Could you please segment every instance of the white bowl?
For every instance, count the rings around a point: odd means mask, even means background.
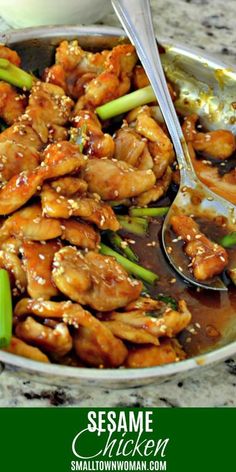
[[[7,23],[13,27],[22,27],[46,25],[77,24],[86,24],[93,23],[100,20],[111,8],[111,4],[110,0],[0,0],[0,15]]]

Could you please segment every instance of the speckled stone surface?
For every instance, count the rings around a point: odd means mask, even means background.
[[[0,406],[16,407],[21,406],[31,407],[74,406],[99,406],[116,407],[114,406],[181,407],[191,406],[214,407],[226,406],[231,407],[236,407],[236,356],[206,370],[200,371],[185,378],[177,377],[160,385],[154,384],[148,386],[129,389],[115,390],[100,388],[77,386],[69,387],[66,382],[59,387],[54,385],[43,384],[34,380],[25,380],[16,372],[6,366],[2,369],[0,364]],[[236,33],[235,28],[236,0],[153,0],[152,5],[154,13],[154,20],[157,36],[169,38],[181,43],[200,48],[214,54],[228,64],[236,64]],[[113,14],[109,14],[104,20],[104,24],[119,25]],[[0,18],[0,32],[4,31],[8,28]]]

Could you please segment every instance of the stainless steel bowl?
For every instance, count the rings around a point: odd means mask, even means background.
[[[77,384],[103,386],[117,388],[138,386],[154,382],[163,382],[172,376],[181,375],[182,377],[190,372],[224,359],[236,353],[236,323],[236,316],[235,322],[226,329],[219,345],[209,352],[205,352],[195,357],[180,362],[156,367],[137,369],[108,369],[78,368],[52,364],[41,363],[0,351],[0,362],[18,370],[20,376],[49,383],[70,385]],[[72,39],[79,38],[80,46],[93,50],[110,48],[125,40],[124,32],[120,29],[108,27],[87,27],[66,26],[62,27],[50,27],[30,28],[8,32],[0,37],[0,42],[5,43],[18,51],[23,59],[23,66],[31,70],[42,69],[52,63],[54,55],[55,47],[62,39]],[[164,61],[167,74],[173,79],[173,70],[179,69],[176,75],[176,81],[181,90],[181,98],[178,104],[179,108],[185,111],[190,108],[195,110],[202,116],[202,120],[207,117],[208,110],[201,106],[201,102],[196,99],[196,90],[200,88],[204,94],[208,90],[214,90],[215,96],[222,96],[221,77],[220,71],[224,71],[229,92],[236,98],[236,71],[217,61],[213,58],[204,54],[197,50],[190,49],[181,45],[171,44],[163,39],[158,42],[165,47],[166,52]],[[234,129],[235,125],[232,119],[228,126]],[[191,83],[192,96],[188,91]],[[190,94],[193,98],[191,102]]]

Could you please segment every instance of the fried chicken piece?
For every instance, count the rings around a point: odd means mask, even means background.
[[[29,146],[27,147],[7,140],[4,142],[0,143],[0,181],[5,182],[9,180],[12,177],[24,171],[30,171],[36,168],[41,162],[40,155],[35,149]]]
[[[98,232],[90,225],[85,223],[80,222],[75,219],[70,218],[69,220],[62,219],[61,224],[62,232],[61,239],[67,240],[71,244],[83,248],[87,249],[92,250],[96,249],[100,241],[100,236]]]
[[[140,161],[140,157],[142,154],[146,145],[145,141],[142,138],[135,130],[127,126],[125,126],[118,130],[115,137],[115,153],[114,157],[119,160],[124,161],[136,168],[139,168]]]
[[[115,336],[121,339],[137,344],[148,344],[159,345],[158,338],[148,332],[140,327],[136,328],[121,321],[112,320],[110,321],[104,321],[103,324],[108,327]]]
[[[137,56],[134,47],[131,45],[126,44],[124,45],[119,45],[113,48],[108,54],[104,63],[104,70],[88,83],[85,88],[85,94],[82,98],[82,101],[78,100],[75,108],[76,112],[87,105],[89,108],[93,108],[126,94],[130,88],[130,79],[132,71],[137,61]]]
[[[147,307],[141,303],[142,308],[139,308],[123,312],[113,312],[107,315],[109,321],[115,321],[132,327],[136,329],[141,329],[156,337],[157,338],[165,336],[169,337],[173,337],[189,325],[191,319],[191,315],[184,300],[179,300],[178,311],[167,307],[163,302],[157,301],[155,305],[153,301],[153,307],[151,307],[151,311],[153,311],[153,315],[147,314]],[[134,301],[131,306],[139,306],[140,302]]]
[[[7,348],[4,348],[4,351],[8,352],[12,354],[20,356],[36,361],[41,362],[48,363],[50,362],[47,356],[37,348],[29,345],[23,341],[19,339],[14,336],[12,336],[10,344]]]
[[[23,114],[27,104],[27,100],[24,94],[21,95],[17,93],[14,87],[9,84],[5,82],[0,81],[0,117],[9,125],[11,125]]]
[[[102,322],[102,331],[104,330],[103,336],[95,329],[90,329],[85,327],[81,327],[76,334],[74,340],[74,347],[77,354],[84,362],[90,366],[112,368],[121,366],[123,364],[128,353],[127,349],[121,340],[117,339],[107,327]]]
[[[236,142],[235,137],[231,131],[227,130],[213,130],[215,131],[210,131],[206,133],[196,133],[195,137],[193,141],[193,146],[196,151],[204,152],[213,158],[220,159],[224,160],[229,158],[234,152],[236,148]]]
[[[201,181],[211,190],[217,194],[228,200],[234,204],[236,204],[236,194],[235,190],[236,180],[236,173],[235,169],[221,176],[218,171],[217,167],[211,165],[205,160],[197,159],[193,147],[192,143],[188,142],[188,147],[194,169],[198,176]]]
[[[97,194],[100,195],[103,200],[121,200],[126,198],[135,197],[152,188],[156,180],[155,176],[151,170],[144,171],[140,170],[137,170],[128,164],[122,161],[115,161],[107,159],[94,159],[88,161],[83,172],[83,177],[88,184],[88,190]]]
[[[29,104],[26,110],[26,114],[32,123],[32,128],[39,135],[42,142],[45,143],[48,141],[48,126],[53,125],[64,125],[69,119],[73,103],[71,99],[64,94],[64,90],[55,85],[41,82],[37,82],[32,88],[29,100]]]
[[[156,149],[157,147],[159,153],[163,156],[169,156],[169,159],[173,159],[173,146],[169,138],[158,123],[150,116],[151,111],[146,107],[144,110],[137,114],[137,117],[135,127],[136,131],[141,135],[150,141],[156,144]]]
[[[211,241],[201,232],[197,223],[190,217],[181,214],[172,217],[170,222],[175,233],[185,242],[184,251],[191,259],[191,265],[194,277],[198,280],[203,281],[207,280],[220,273],[224,270],[228,263],[228,255],[225,249],[216,243]]]
[[[27,284],[26,275],[19,258],[15,253],[2,250],[0,250],[0,267],[8,271],[10,277],[11,285],[13,289],[12,291],[13,295],[18,295],[24,292],[26,288]]]
[[[234,152],[236,148],[236,142],[235,137],[231,131],[227,130],[216,130],[205,132],[198,132],[196,129],[196,124],[198,120],[198,115],[193,114],[184,118],[184,122],[182,128],[185,138],[188,143],[191,142],[194,150],[199,151],[206,153],[210,157],[217,159],[228,159]]]
[[[125,305],[138,297],[142,289],[142,283],[131,279],[126,272],[114,258],[91,251],[85,254],[69,246],[62,249],[55,254],[53,266],[53,279],[59,290],[71,299],[84,305],[88,305],[97,310],[104,311],[112,310]]]
[[[61,222],[55,219],[45,218],[42,215],[42,211],[40,205],[35,204],[24,208],[13,214],[13,215],[6,219],[1,228],[0,237],[0,241],[6,241],[11,235],[19,239],[27,239],[37,241],[43,241],[51,239],[58,237],[62,234]]]
[[[38,187],[40,187],[44,179],[42,173],[39,173],[37,168],[32,171],[24,171],[19,174],[15,175],[8,181],[6,185],[1,188],[0,193],[0,215],[7,215],[13,212],[25,204],[37,191]]]
[[[123,363],[127,355],[127,350],[124,344],[113,336],[112,332],[101,322],[78,304],[70,302],[56,302],[36,300],[26,299],[22,299],[16,305],[14,313],[17,321],[26,314],[33,314],[39,317],[46,318],[61,318],[64,322],[79,328],[75,337],[75,349],[80,358],[90,365],[96,366],[101,365],[108,367],[117,367]]]
[[[43,144],[47,143],[51,139],[52,133],[56,131],[55,126],[63,126],[68,121],[73,103],[71,99],[65,95],[63,89],[54,85],[37,82],[32,88],[28,106],[25,111],[13,125],[0,134],[0,143],[8,140],[18,144],[32,148],[36,150],[41,150]],[[62,134],[62,130],[60,130],[60,137]]]
[[[54,329],[50,328],[35,321],[32,317],[28,316],[25,320],[17,323],[15,330],[16,336],[26,342],[42,348],[46,351],[57,355],[61,357],[68,353],[72,348],[72,338],[69,332],[68,328],[65,323],[58,323]]]
[[[170,185],[172,177],[172,171],[170,167],[171,166],[168,166],[166,171],[162,177],[161,179],[157,180],[155,185],[149,190],[141,194],[137,197],[135,199],[135,203],[139,206],[144,206],[149,204],[150,202],[159,200],[167,191]]]
[[[59,143],[49,145],[45,151],[45,158],[43,163],[32,171],[25,171],[12,177],[4,187],[0,191],[0,215],[6,215],[16,210],[26,203],[40,188],[44,180],[51,178],[62,176],[65,174],[76,171],[85,165],[86,158],[78,152],[78,146],[68,142]]]
[[[55,180],[50,183],[51,187],[58,193],[64,195],[64,196],[69,197],[76,194],[78,197],[78,195],[82,195],[86,193],[88,186],[88,185],[83,179],[76,177],[70,176],[66,176]]]
[[[23,264],[26,272],[27,282],[27,289],[28,293],[31,297],[36,299],[41,298],[46,300],[58,295],[58,290],[52,280],[51,274],[53,258],[55,254],[61,247],[60,243],[53,241],[47,242],[47,244],[43,245],[39,243],[31,241],[23,241],[22,248]]]
[[[29,120],[25,118],[25,113],[11,126],[4,130],[0,135],[0,144],[6,141],[10,141],[16,144],[21,145],[25,147],[30,146],[28,147],[33,148],[36,150],[41,150],[42,146],[42,142],[39,136],[33,129]]]
[[[17,66],[20,66],[21,62],[20,56],[17,53],[17,52],[7,47],[2,44],[0,44],[0,58],[2,58],[7,60],[13,64]]]
[[[130,350],[125,363],[126,367],[131,368],[142,368],[155,366],[162,365],[174,362],[180,359],[178,358],[174,348],[170,341],[162,341],[161,346],[150,346],[140,347]]]
[[[103,157],[107,157],[111,158],[114,154],[115,145],[113,140],[111,136],[107,133],[103,133],[101,124],[94,112],[87,110],[82,110],[76,114],[72,121],[73,125],[80,130],[84,129],[83,137],[84,143],[83,149],[83,153],[91,157],[95,157],[99,158]]]
[[[120,226],[114,212],[110,206],[105,204],[97,199],[84,196],[80,197],[75,196],[68,198],[59,194],[48,185],[44,185],[41,194],[43,213],[47,217],[68,219],[72,216],[81,218],[96,225],[102,230],[109,229],[116,231],[118,230]]]

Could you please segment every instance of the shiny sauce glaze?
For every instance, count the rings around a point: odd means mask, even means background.
[[[189,357],[212,349],[218,345],[222,345],[236,339],[236,287],[230,283],[225,273],[223,276],[225,281],[228,286],[228,292],[215,292],[192,287],[183,281],[169,264],[164,254],[161,242],[161,230],[164,218],[154,218],[150,221],[148,233],[145,237],[135,236],[124,231],[120,233],[127,238],[135,252],[139,258],[140,264],[150,269],[154,272],[158,274],[160,278],[154,287],[148,287],[150,295],[154,297],[160,294],[173,297],[177,300],[184,299],[187,303],[192,315],[192,321],[190,326],[180,334],[179,339]],[[220,223],[213,222],[209,220],[197,220],[200,226],[201,231],[205,234],[212,240],[217,242],[221,236],[227,233]],[[189,261],[188,257],[183,253],[183,242],[176,240],[175,247],[179,258],[180,264],[184,264],[188,265]],[[161,202],[159,202],[159,206],[165,206],[170,203],[167,197]],[[229,254],[230,259],[236,253],[236,249],[230,249]],[[173,240],[177,236],[172,233]]]

